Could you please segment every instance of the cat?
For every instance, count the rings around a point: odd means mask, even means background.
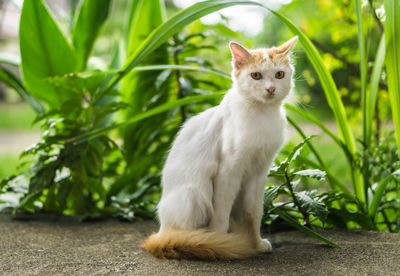
[[[209,260],[224,259],[240,259],[271,251],[272,247],[268,239],[262,239],[260,232],[263,209],[263,199],[266,177],[274,159],[284,142],[286,125],[286,119],[283,102],[292,88],[294,67],[291,62],[290,53],[297,40],[296,36],[280,46],[264,49],[248,50],[234,41],[229,44],[232,55],[232,74],[233,86],[226,94],[220,104],[193,117],[186,122],[174,141],[162,173],[162,196],[157,208],[160,225],[159,232],[151,235],[141,246],[149,252],[160,259],[177,259],[188,258]]]

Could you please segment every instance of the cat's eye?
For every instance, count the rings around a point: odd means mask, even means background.
[[[277,73],[276,71],[275,78],[279,79],[282,79],[285,75],[286,74],[282,71],[278,71]]]
[[[259,72],[254,72],[250,74],[253,79],[256,80],[260,80],[262,78],[262,74]]]

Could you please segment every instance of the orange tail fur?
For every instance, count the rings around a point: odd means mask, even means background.
[[[238,233],[229,233],[211,232],[203,229],[193,231],[177,230],[169,230],[162,233],[154,233],[140,246],[156,257],[162,259],[189,259],[216,260],[244,259],[255,255],[259,253],[250,240],[246,235]]]

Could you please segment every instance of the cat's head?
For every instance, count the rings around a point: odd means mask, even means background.
[[[233,68],[232,75],[234,85],[240,94],[246,98],[256,102],[268,104],[273,103],[282,102],[285,97],[289,94],[292,84],[292,77],[294,70],[290,57],[290,52],[299,37],[296,36],[280,46],[269,48],[253,50],[248,50],[237,43],[231,41],[230,46],[233,58],[232,63]]]

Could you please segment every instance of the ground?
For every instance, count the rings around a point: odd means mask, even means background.
[[[299,232],[282,232],[265,236],[270,239],[274,248],[273,252],[245,260],[209,262],[185,260],[157,260],[138,246],[150,233],[157,230],[157,223],[150,221],[142,221],[129,223],[114,220],[91,222],[78,222],[74,219],[42,218],[16,220],[7,215],[0,215],[0,274],[5,275],[77,275],[111,275],[240,275],[389,275],[400,275],[400,235],[396,234],[371,232],[355,230],[327,230],[322,233],[343,247],[339,249],[330,248]]]

